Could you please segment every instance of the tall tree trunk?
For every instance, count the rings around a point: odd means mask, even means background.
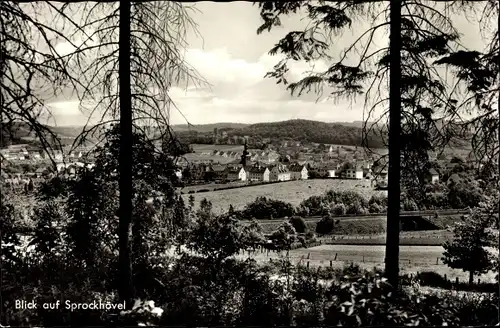
[[[134,296],[134,290],[132,280],[132,270],[130,246],[130,234],[132,214],[132,124],[130,54],[130,36],[131,32],[130,23],[130,1],[120,1],[120,21],[119,25],[120,29],[119,40],[120,44],[119,51],[119,79],[120,123],[120,151],[119,155],[120,175],[119,183],[120,195],[119,232],[119,271],[120,279],[119,295],[121,300],[130,304]]]
[[[389,282],[395,288],[397,288],[399,271],[399,234],[400,196],[400,148],[399,141],[401,133],[401,56],[400,52],[401,42],[401,1],[395,0],[391,0],[390,5],[390,94],[389,143],[389,167],[388,190],[387,231],[385,272]]]

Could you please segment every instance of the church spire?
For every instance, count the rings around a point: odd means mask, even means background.
[[[242,153],[240,164],[242,164],[244,168],[245,167],[246,167],[248,163],[247,162],[249,153],[247,149],[248,149],[247,142],[245,139],[243,154]]]

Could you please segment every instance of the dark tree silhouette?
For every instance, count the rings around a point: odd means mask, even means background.
[[[132,172],[132,121],[131,74],[131,65],[130,61],[131,53],[131,5],[130,1],[120,1],[119,36],[120,45],[119,50],[119,92],[120,114],[120,144],[119,161],[120,177],[119,184],[120,196],[119,219],[119,260],[120,284],[119,292],[121,300],[125,300],[130,306],[135,294],[132,273],[132,266],[131,251],[129,243],[132,220],[133,187]]]
[[[74,45],[69,36],[56,28],[54,22],[61,26],[71,26],[79,28],[73,20],[64,14],[64,10],[49,2],[44,1],[27,3],[22,3],[11,1],[1,1],[0,7],[0,77],[0,145],[29,141],[40,145],[48,154],[50,159],[54,162],[53,150],[62,148],[60,137],[46,125],[52,118],[52,112],[46,105],[48,99],[73,89],[84,90],[83,85],[74,71],[67,67],[65,58],[59,55],[55,47],[55,40],[64,41]]]
[[[313,90],[321,96],[325,94],[334,99],[341,97],[351,98],[364,95],[368,115],[364,117],[364,140],[369,132],[377,131],[382,137],[390,128],[393,142],[389,142],[391,188],[389,192],[391,199],[388,212],[388,258],[387,273],[391,278],[391,283],[397,285],[397,241],[398,229],[394,228],[399,219],[399,171],[400,162],[403,177],[408,177],[401,182],[415,193],[423,194],[422,185],[411,186],[410,182],[420,180],[428,166],[428,151],[445,143],[436,143],[442,139],[436,117],[452,104],[444,81],[430,62],[435,58],[440,58],[450,52],[450,45],[457,40],[458,34],[451,21],[440,10],[420,2],[410,1],[395,2],[401,9],[400,22],[392,26],[401,29],[401,39],[397,47],[400,51],[401,62],[397,69],[401,81],[399,92],[387,87],[386,81],[391,65],[394,69],[389,72],[394,74],[399,61],[391,55],[390,47],[374,47],[373,38],[392,23],[388,15],[393,3],[366,1],[311,2],[307,1],[286,3],[274,1],[259,2],[263,23],[256,33],[261,33],[281,24],[280,16],[302,13],[307,14],[310,21],[305,31],[291,31],[270,50],[271,55],[282,54],[284,58],[266,75],[285,85],[292,94],[300,95]],[[336,43],[335,38],[352,25],[354,21],[368,21],[371,25],[336,60],[328,50]],[[308,72],[308,76],[298,81],[289,81],[287,61],[292,60],[311,62],[322,59],[329,63],[329,68],[322,72]],[[383,114],[375,120],[371,119],[380,108],[384,108]],[[395,98],[390,101],[390,107],[386,108],[388,91]],[[397,128],[399,116],[402,129]],[[365,150],[370,150],[364,141]],[[389,122],[383,122],[390,115]]]
[[[474,22],[479,24],[482,38],[486,41],[487,45],[483,51],[460,49],[440,59],[436,63],[450,68],[457,79],[454,88],[465,89],[465,94],[461,102],[457,101],[454,106],[449,108],[449,114],[459,117],[463,114],[477,114],[471,119],[463,119],[453,126],[454,130],[449,127],[450,135],[467,135],[473,147],[471,158],[477,159],[476,168],[487,172],[489,164],[500,167],[499,145],[500,131],[498,102],[500,87],[499,65],[500,41],[498,26],[500,7],[499,1],[489,1],[481,2],[479,7],[477,2],[471,1],[454,1],[448,5],[454,8],[458,14],[466,14]]]

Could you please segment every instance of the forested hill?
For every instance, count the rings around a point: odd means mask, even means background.
[[[201,133],[208,132],[213,132],[215,128],[224,130],[231,129],[238,129],[243,128],[248,126],[248,124],[238,123],[232,123],[222,123],[204,124],[190,125],[184,124],[180,124],[172,125],[172,129],[176,132],[183,132],[193,130]]]
[[[337,123],[328,123],[316,121],[298,119],[279,122],[263,123],[254,124],[239,130],[234,130],[230,133],[237,135],[258,135],[264,138],[286,138],[298,141],[331,144],[356,145],[361,145],[362,139],[362,128],[353,126],[347,126]],[[374,147],[383,147],[382,137],[371,134],[369,140],[369,146]]]

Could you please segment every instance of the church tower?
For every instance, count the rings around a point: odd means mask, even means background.
[[[245,141],[244,148],[240,163],[245,169],[250,160],[249,155],[247,143],[246,139]]]

